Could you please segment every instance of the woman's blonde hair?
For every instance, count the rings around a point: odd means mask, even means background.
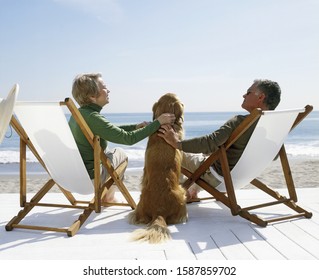
[[[103,76],[99,73],[89,73],[85,74],[80,74],[76,76],[73,82],[72,90],[72,94],[74,98],[80,106],[83,106],[92,103],[90,97],[94,97],[98,96],[99,92],[99,88],[98,79],[102,77]]]

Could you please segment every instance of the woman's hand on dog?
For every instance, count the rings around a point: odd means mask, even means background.
[[[174,124],[176,118],[174,114],[168,113],[162,113],[157,119],[160,123],[161,125],[168,124]],[[150,124],[152,122],[150,122],[145,121],[141,123],[136,125],[136,129],[142,128]]]
[[[176,118],[174,114],[168,113],[164,113],[160,115],[157,119],[160,123],[161,125],[168,124],[174,124]]]
[[[152,122],[150,122],[145,121],[141,123],[136,125],[136,129],[142,128],[150,124]]]
[[[179,149],[180,148],[179,146],[180,140],[179,142],[178,134],[176,133],[171,125],[165,124],[167,125],[162,125],[158,131],[158,136],[162,138],[175,149]]]

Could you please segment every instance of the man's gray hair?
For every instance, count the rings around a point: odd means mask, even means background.
[[[253,82],[256,83],[256,88],[265,95],[265,99],[264,102],[267,106],[269,110],[274,110],[278,105],[280,101],[281,95],[281,90],[278,83],[270,80],[264,79],[257,79]]]

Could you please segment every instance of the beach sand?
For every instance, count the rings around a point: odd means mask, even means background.
[[[291,169],[295,184],[296,187],[306,188],[319,187],[319,159],[311,159],[303,160],[289,159]],[[261,175],[259,178],[274,188],[280,188],[284,186],[284,178],[283,178],[279,160],[272,163]],[[19,181],[19,175],[6,175],[0,174],[0,193],[18,193],[20,184]],[[142,173],[142,169],[138,170],[127,170],[124,181],[125,184],[130,191],[139,191]],[[48,175],[42,174],[27,174],[27,193],[33,193],[40,189],[48,179]],[[53,187],[52,192],[57,192],[59,188]],[[245,188],[251,187],[250,185]]]

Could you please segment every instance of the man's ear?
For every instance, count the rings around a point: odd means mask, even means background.
[[[262,103],[264,103],[266,96],[264,93],[260,93],[258,97],[258,100]]]
[[[266,100],[266,95],[263,93],[261,93],[258,97],[258,107],[263,109],[264,110],[268,110],[268,106],[265,101],[266,101],[265,98]]]
[[[259,95],[259,99],[264,100],[266,96],[265,95],[265,94],[261,92]]]

